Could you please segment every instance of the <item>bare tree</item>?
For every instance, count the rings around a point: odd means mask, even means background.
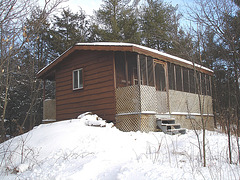
[[[214,39],[218,39],[219,56],[218,58],[224,65],[227,72],[226,74],[229,74],[229,76],[225,77],[228,85],[227,84],[224,91],[229,91],[229,82],[233,82],[233,90],[231,90],[231,98],[229,98],[229,93],[224,92],[219,92],[221,98],[223,97],[222,93],[225,93],[225,97],[226,105],[219,108],[219,111],[226,111],[227,116],[225,116],[227,120],[226,127],[228,133],[229,139],[229,157],[230,163],[232,162],[231,153],[231,142],[230,134],[231,136],[230,124],[232,123],[230,120],[233,115],[236,115],[237,123],[236,121],[237,128],[235,136],[239,138],[240,124],[240,102],[239,77],[240,67],[239,40],[239,32],[240,28],[239,17],[239,12],[240,12],[238,3],[235,4],[234,1],[224,0],[195,0],[194,5],[188,6],[188,11],[189,19],[194,22],[199,24],[206,29],[210,27],[214,34]],[[218,100],[215,102],[222,102]],[[239,158],[240,156],[240,150],[239,152]],[[228,105],[231,104],[231,107]],[[239,142],[238,145],[239,148]]]
[[[239,20],[239,7],[232,2],[234,1],[224,0],[195,0],[196,6],[188,7],[189,11],[189,17],[193,22],[201,24],[204,28],[211,27],[216,36],[215,38],[218,38],[222,44],[222,50],[226,57],[222,57],[228,62],[227,66],[231,67],[232,72],[234,73],[235,93],[236,102],[237,105],[236,110],[239,117],[239,104],[240,100],[239,79],[240,63],[239,58],[240,60],[239,47],[239,31],[240,27]]]
[[[30,37],[37,32],[28,33],[27,34],[26,27],[23,26],[29,16],[35,7],[36,5],[36,1],[30,0],[10,0],[6,1],[0,1],[0,38],[1,36],[0,45],[0,100],[1,98],[0,111],[1,115],[0,130],[1,135],[0,142],[5,140],[5,130],[4,123],[6,112],[9,96],[9,89],[12,88],[11,81],[12,83],[12,75],[16,73],[21,73],[18,65],[20,56],[19,57],[19,53],[29,41]],[[35,23],[35,27],[36,31],[38,30],[41,24],[57,7],[63,0],[45,0],[42,8],[42,12],[41,17]]]

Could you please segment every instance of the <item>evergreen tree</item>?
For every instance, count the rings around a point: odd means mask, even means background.
[[[55,16],[54,15],[53,26],[50,31],[50,36],[51,40],[50,41],[51,49],[55,51],[56,52],[56,56],[58,56],[64,52],[64,51],[72,46],[76,43],[82,42],[86,42],[88,38],[88,22],[85,14],[83,10],[81,8],[78,13],[74,13],[69,9],[65,10],[64,8],[60,16]]]
[[[161,0],[147,0],[147,3],[143,6],[140,19],[141,21],[142,43],[147,46],[155,49],[160,50],[166,51],[168,49],[172,47],[173,34],[175,34],[178,30],[178,21],[179,17],[176,14],[176,12],[177,8],[172,6],[165,3]]]
[[[170,53],[168,54],[174,55],[180,57],[184,59],[191,60],[192,56],[194,53],[194,47],[195,43],[193,41],[193,37],[189,32],[185,33],[181,28],[174,36],[171,36],[171,39],[173,39],[169,42],[170,46],[168,49],[165,49],[165,52]]]
[[[92,26],[92,39],[97,39],[100,41],[118,41],[125,42],[140,43],[140,35],[138,31],[139,28],[136,13],[136,8],[133,7],[135,6],[130,5],[130,1],[128,0],[104,0],[99,10],[95,11],[95,15],[96,21]]]

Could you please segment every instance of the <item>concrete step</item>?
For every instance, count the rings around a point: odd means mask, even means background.
[[[173,135],[176,134],[184,134],[186,133],[186,129],[183,128],[182,129],[180,124],[175,124],[175,119],[173,118],[165,118],[161,119],[157,118],[156,120],[158,128],[164,132],[164,133]]]
[[[179,129],[173,129],[167,130],[167,134],[175,135],[176,134],[186,134],[186,129],[185,128],[181,128]]]
[[[179,124],[163,124],[162,122],[162,126],[167,126],[167,129],[180,129],[181,127],[181,125]]]
[[[175,124],[175,119],[161,119],[162,123],[167,124]]]

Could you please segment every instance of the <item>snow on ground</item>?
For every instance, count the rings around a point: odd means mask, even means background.
[[[121,132],[112,125],[107,123],[96,115],[87,113],[79,116],[78,119],[68,120],[49,124],[39,125],[29,132],[20,136],[14,138],[4,143],[0,144],[0,179],[25,179],[44,180],[53,179],[60,180],[65,179],[72,180],[76,179],[87,180],[142,180],[157,179],[161,180],[204,179],[240,179],[240,174],[239,165],[232,165],[228,164],[227,135],[215,132],[207,131],[207,167],[202,167],[199,156],[198,142],[194,131],[189,131],[184,135],[167,135],[160,132],[152,132],[148,133],[136,132]],[[235,139],[233,139],[233,159],[236,160],[237,150]],[[202,132],[198,132],[201,137]]]

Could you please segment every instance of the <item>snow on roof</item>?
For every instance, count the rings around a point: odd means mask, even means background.
[[[75,46],[105,46],[128,47],[135,47],[140,49],[145,50],[152,53],[160,55],[164,57],[166,57],[182,63],[188,65],[194,66],[196,67],[207,71],[213,73],[213,70],[210,69],[201,65],[197,64],[187,60],[183,59],[179,57],[175,56],[159,51],[158,50],[143,46],[131,43],[115,42],[95,42],[93,43],[76,43]],[[74,47],[74,46],[68,49],[57,58],[39,71],[37,75],[41,74],[42,72],[48,68],[48,67],[53,65],[54,67],[53,63],[55,63],[59,58],[63,56],[70,50]]]
[[[179,57],[175,56],[159,51],[158,50],[143,46],[131,43],[114,42],[95,42],[93,43],[78,43],[75,45],[80,46],[127,46],[131,47],[131,46],[146,50],[153,53],[157,54],[174,59],[181,62],[191,65],[194,63],[188,60],[183,59]],[[214,71],[210,69],[198,64],[195,64],[196,67],[212,72]]]

